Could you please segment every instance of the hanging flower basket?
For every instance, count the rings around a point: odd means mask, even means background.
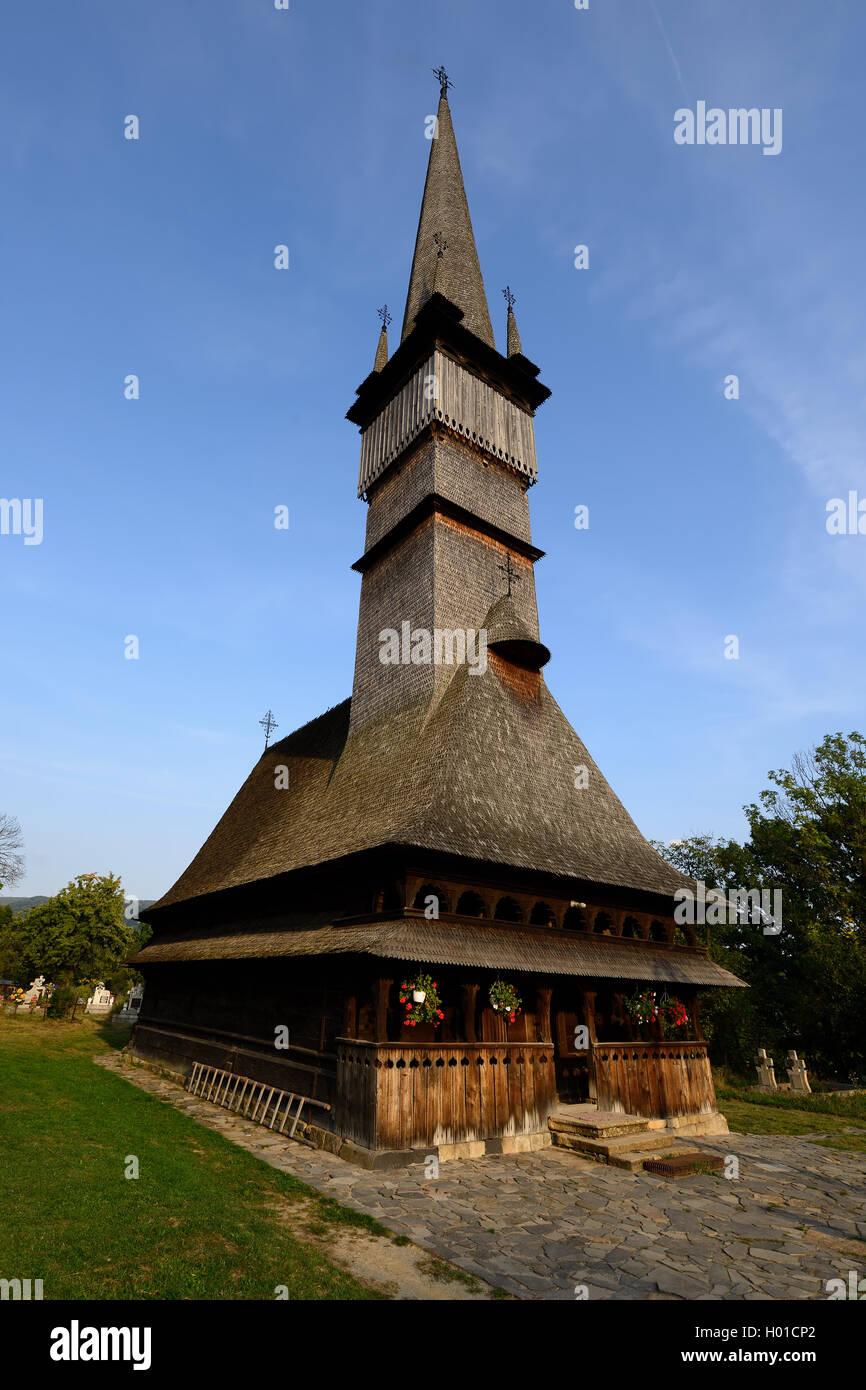
[[[680,999],[664,997],[659,1006],[659,1012],[661,1020],[663,1037],[672,1038],[683,1037],[688,1029],[690,1021],[688,1011]]]
[[[414,979],[401,985],[399,995],[400,1003],[404,1008],[403,1026],[413,1027],[421,1023],[432,1023],[438,1027],[444,1018],[436,982],[427,974],[418,974]]]
[[[497,980],[491,985],[489,993],[490,1002],[494,1010],[507,1016],[507,1023],[513,1023],[518,1015],[522,1010],[522,1001],[513,985],[509,981]]]
[[[665,993],[660,999],[655,991],[645,991],[625,998],[624,1005],[627,1013],[634,1023],[640,1027],[645,1027],[658,1024],[663,1038],[683,1037],[690,1023],[689,1013],[680,999],[670,997]]]
[[[645,991],[637,994],[625,997],[623,1001],[627,1014],[633,1022],[639,1025],[652,1024],[658,1021],[659,1016],[658,1001],[656,991]]]

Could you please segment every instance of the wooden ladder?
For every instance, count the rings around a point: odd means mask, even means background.
[[[310,1097],[286,1092],[237,1074],[196,1062],[187,1081],[188,1092],[273,1130],[279,1117],[280,1123],[276,1132],[285,1133],[287,1122],[291,1121],[288,1137],[293,1137],[304,1105],[311,1105],[330,1111],[330,1105]],[[298,1105],[292,1114],[292,1107],[296,1101]]]

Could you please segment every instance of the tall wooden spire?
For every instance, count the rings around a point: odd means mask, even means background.
[[[436,133],[432,141],[416,239],[401,339],[405,339],[414,326],[416,315],[431,297],[435,275],[436,290],[462,310],[464,326],[490,347],[495,346],[482,275],[478,258],[447,95],[447,86],[443,83],[438,107]],[[436,235],[447,244],[447,256],[439,257]]]

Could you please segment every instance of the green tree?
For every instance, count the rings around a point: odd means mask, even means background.
[[[5,904],[0,910],[0,979],[8,979],[23,987],[30,982],[23,979],[25,965],[20,934],[12,923],[16,921],[14,911]]]
[[[749,984],[750,990],[713,991],[704,996],[704,1013],[715,1059],[751,1076],[755,1048],[764,1045],[780,1060],[787,1048],[796,1047],[819,1072],[839,1077],[866,1072],[866,1042],[862,1020],[866,1017],[866,741],[860,733],[827,735],[816,749],[794,756],[791,769],[769,772],[771,787],[760,794],[758,803],[744,807],[751,833],[745,846],[703,835],[655,847],[687,876],[703,880],[708,887],[782,890],[782,933],[766,936],[760,926],[737,921],[711,928],[709,955]]]
[[[120,878],[113,875],[82,874],[73,879],[62,891],[43,904],[36,905],[20,918],[17,929],[24,965],[58,985],[83,988],[97,981],[114,977],[123,966],[124,959],[136,949],[139,941],[138,923],[128,921],[124,915],[124,901]]]
[[[708,953],[713,960],[749,985],[749,989],[710,989],[701,996],[701,1015],[704,1032],[710,1044],[713,1061],[727,1066],[743,1075],[749,1075],[757,1046],[776,1046],[776,1033],[768,1037],[766,1019],[770,995],[760,984],[765,971],[774,972],[779,937],[765,938],[759,927],[737,920],[734,914],[734,921],[711,926],[708,933]],[[762,887],[757,877],[757,868],[747,846],[705,834],[667,843],[652,842],[658,852],[689,878],[703,882],[707,890],[718,889],[729,893],[737,888]]]
[[[784,942],[792,943],[783,958],[776,989],[776,1012],[784,1025],[786,1044],[802,1050],[816,1064],[845,1075],[866,1073],[866,1040],[863,1022],[866,1012],[866,739],[858,732],[828,734],[816,748],[794,757],[791,769],[770,772],[771,788],[762,792],[758,803],[745,808],[750,827],[750,849],[765,881],[781,888],[784,896]]]

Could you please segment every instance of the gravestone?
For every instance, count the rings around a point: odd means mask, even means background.
[[[760,1089],[771,1091],[777,1091],[773,1059],[768,1057],[765,1048],[759,1048],[755,1063],[758,1075],[758,1085]]]
[[[95,987],[85,1006],[85,1012],[94,1015],[104,1014],[109,1012],[114,1002],[114,995],[107,989],[103,983],[99,982]]]
[[[144,990],[143,984],[136,984],[132,989],[122,1008],[114,1017],[120,1021],[136,1020],[139,1016]]]
[[[42,974],[32,981],[26,993],[25,1004],[38,1004],[41,1000],[45,987],[45,980]]]
[[[796,1051],[792,1050],[787,1053],[787,1071],[791,1090],[806,1094],[811,1094],[811,1089],[807,1075],[806,1064],[803,1059],[799,1059]]]

